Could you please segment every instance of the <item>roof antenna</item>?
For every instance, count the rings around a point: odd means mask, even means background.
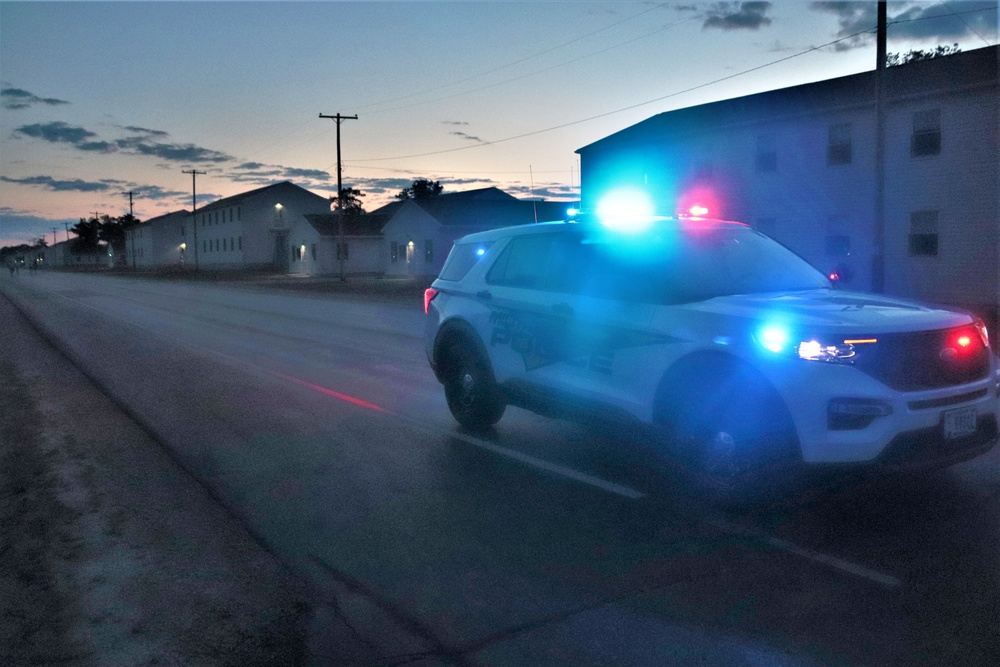
[[[529,172],[531,192],[531,196],[533,205],[534,217],[534,221],[536,224],[538,223],[537,206],[535,199],[533,179],[533,173],[531,165],[529,165]]]

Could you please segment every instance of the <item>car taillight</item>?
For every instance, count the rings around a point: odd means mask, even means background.
[[[424,308],[425,314],[429,314],[429,306],[431,302],[438,293],[437,289],[431,288],[427,288],[424,293]]]

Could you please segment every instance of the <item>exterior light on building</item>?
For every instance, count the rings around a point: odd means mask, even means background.
[[[186,243],[181,243],[179,247],[181,251],[185,251],[187,246],[186,247]]]

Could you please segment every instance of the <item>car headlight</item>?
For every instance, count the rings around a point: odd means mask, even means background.
[[[757,332],[754,337],[759,345],[769,352],[780,355],[796,357],[808,361],[849,362],[857,355],[857,346],[877,343],[877,338],[851,338],[830,335],[821,337],[795,335],[791,330],[779,325],[769,325]]]

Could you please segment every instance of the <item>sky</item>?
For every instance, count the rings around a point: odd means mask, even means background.
[[[583,2],[0,2],[0,246],[67,239],[65,229],[85,217],[128,214],[130,197],[139,220],[192,207],[192,175],[183,172],[197,169],[197,206],[286,179],[325,197],[337,193],[337,123],[320,115],[358,116],[340,123],[343,185],[361,190],[367,211],[384,204],[418,178],[440,181],[447,192],[495,186],[521,198],[579,199],[579,148],[660,112],[875,69],[876,2]],[[997,0],[889,2],[888,51],[899,52],[956,43],[964,52],[998,44]]]

